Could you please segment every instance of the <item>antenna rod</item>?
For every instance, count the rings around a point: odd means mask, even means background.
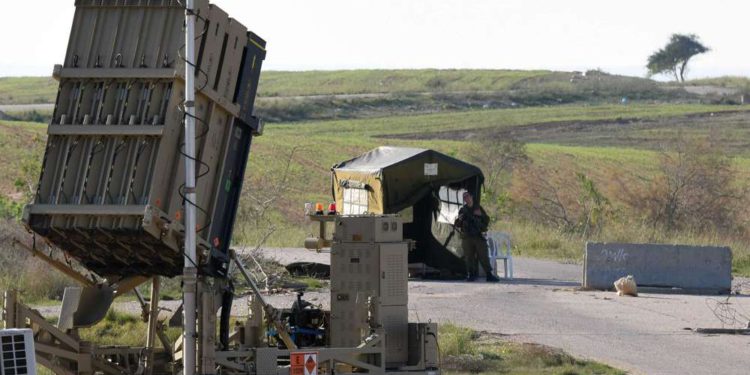
[[[196,217],[195,164],[195,74],[194,70],[195,48],[195,27],[194,0],[187,0],[185,12],[185,100],[184,104],[185,116],[184,122],[185,186],[185,200],[184,204],[185,216],[185,223],[183,286],[184,325],[183,340],[183,375],[195,375],[197,354],[196,347],[196,302],[197,270],[195,266],[197,262],[196,249]]]

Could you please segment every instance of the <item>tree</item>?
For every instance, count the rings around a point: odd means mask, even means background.
[[[687,140],[680,139],[672,152],[662,152],[658,174],[640,179],[646,183],[642,185],[620,182],[622,190],[619,195],[655,229],[669,232],[687,230],[695,233],[712,232],[734,233],[743,225],[742,211],[747,193],[747,188],[738,182],[739,171],[735,168],[732,158],[713,140]]]
[[[509,195],[504,191],[509,183],[510,177],[514,170],[530,162],[524,143],[514,139],[500,140],[489,138],[484,138],[474,144],[469,153],[471,160],[481,167],[485,178],[482,196],[482,202],[490,212],[490,216],[496,220],[508,213]]]
[[[661,74],[674,74],[675,80],[684,82],[688,63],[692,57],[709,51],[710,49],[701,43],[695,34],[673,34],[666,46],[653,53],[648,59],[647,67],[650,76]]]
[[[501,182],[502,175],[512,172],[513,169],[530,161],[524,143],[514,139],[500,140],[489,138],[484,138],[476,143],[470,151],[470,158],[482,167],[485,178],[485,186],[490,189],[496,189]]]
[[[579,236],[587,239],[600,233],[608,220],[614,218],[614,212],[609,200],[600,190],[596,183],[579,168],[570,158],[562,157],[552,166],[543,166],[530,163],[521,167],[518,175],[523,177],[514,179],[511,188],[511,192],[518,216],[531,222],[558,229],[562,232]]]

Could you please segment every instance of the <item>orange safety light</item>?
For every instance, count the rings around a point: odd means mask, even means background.
[[[318,215],[322,215],[323,213],[323,204],[321,203],[316,203],[315,208],[316,214]]]

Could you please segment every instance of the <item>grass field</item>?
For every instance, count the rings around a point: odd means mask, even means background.
[[[0,192],[6,197],[12,197],[16,199],[27,196],[35,185],[39,171],[42,155],[46,140],[46,128],[45,124],[26,122],[0,121],[0,170]]]
[[[303,72],[263,71],[258,94],[262,97],[325,95],[420,92],[445,91],[494,91],[503,90],[524,79],[548,74],[548,71],[478,70],[353,70],[349,71],[309,71]],[[57,89],[57,82],[50,77],[0,77],[0,104],[52,103]]]
[[[264,136],[256,140],[250,159],[250,190],[260,195],[278,185],[274,178],[285,165],[293,144],[296,148],[283,196],[274,204],[273,218],[279,225],[278,234],[269,239],[269,244],[276,246],[300,246],[303,237],[313,229],[304,227],[300,209],[305,201],[326,201],[330,199],[329,169],[334,163],[345,160],[382,144],[427,147],[461,158],[468,158],[468,152],[476,138],[436,139],[429,136],[382,139],[384,135],[425,134],[450,130],[481,129],[488,131],[519,128],[530,124],[542,129],[553,126],[555,122],[608,121],[626,118],[636,121],[649,121],[664,125],[659,131],[665,140],[679,133],[679,125],[692,126],[687,136],[696,137],[726,131],[725,139],[740,139],[737,134],[750,135],[738,120],[710,122],[722,118],[721,111],[735,111],[744,107],[695,105],[645,105],[617,106],[572,106],[478,111],[429,115],[269,125]],[[561,137],[553,133],[528,145],[528,153],[535,163],[544,166],[553,166],[562,161],[569,162],[596,181],[603,182],[615,174],[649,176],[657,168],[659,155],[654,144],[636,141],[656,130],[636,127],[623,129],[614,137],[610,128],[604,127],[597,131],[596,122]],[[516,239],[518,254],[576,261],[581,260],[584,240],[535,225],[506,218],[495,223],[497,229],[510,230]],[[690,233],[664,235],[645,227],[639,229],[630,222],[615,223],[596,238],[603,241],[658,242],[672,243],[711,244],[725,243],[719,236]],[[733,242],[739,273],[748,274],[750,270],[744,265],[750,250],[743,242]],[[731,147],[736,153],[735,164],[747,177],[748,153],[741,143]],[[251,242],[258,240],[252,230],[239,223],[238,241]],[[698,122],[683,122],[690,116],[697,116]],[[625,145],[621,139],[634,139]]]
[[[478,109],[585,103],[593,104],[616,103],[622,100],[660,102],[713,102],[715,98],[698,96],[688,93],[680,87],[641,78],[612,75],[600,71],[570,72],[504,70],[424,70],[355,70],[295,72],[273,71],[263,72],[259,86],[257,112],[269,122],[303,121],[313,119],[330,119],[372,117]],[[16,77],[0,79],[0,105],[34,103],[52,103],[55,98],[57,86],[55,81],[47,77]]]
[[[248,175],[249,184],[242,204],[249,205],[248,195],[279,195],[265,218],[277,228],[267,243],[278,246],[299,246],[310,228],[304,227],[301,209],[305,201],[325,201],[330,199],[329,172],[331,165],[383,144],[432,148],[452,156],[467,159],[477,140],[514,138],[528,143],[528,154],[537,165],[553,166],[563,160],[600,183],[615,174],[648,176],[658,163],[659,151],[679,137],[693,138],[710,137],[717,139],[735,156],[738,167],[746,175],[750,150],[743,140],[750,137],[748,106],[703,104],[688,100],[671,84],[663,84],[639,78],[615,76],[595,71],[586,74],[542,71],[478,70],[368,70],[359,71],[263,72],[260,90],[259,112],[283,122],[269,123],[263,136],[254,141]],[[44,126],[27,122],[0,121],[0,187],[4,212],[17,213],[21,203],[33,189],[44,145]],[[514,228],[519,253],[561,259],[578,260],[582,252],[582,240],[507,218],[498,219],[497,227]],[[44,96],[51,97],[55,87],[48,78],[0,79],[0,102],[33,102]],[[714,236],[686,235],[681,238],[656,235],[645,230],[629,233],[628,224],[620,223],[601,234],[603,241],[609,237],[699,243],[718,241]],[[556,105],[504,107],[509,99],[492,96],[504,90],[553,101]],[[253,244],[263,235],[240,216],[234,238],[238,242]],[[726,77],[694,84],[737,86],[743,78]],[[618,103],[621,92],[640,93],[628,104]],[[294,154],[283,182],[282,177],[290,153]],[[734,250],[741,255],[750,254],[742,244]],[[353,95],[353,98],[331,98],[330,95]]]
[[[57,82],[50,77],[0,77],[0,104],[26,104],[53,103],[57,88]]]
[[[503,70],[352,70],[289,72],[285,71],[264,71],[261,76],[255,112],[269,123],[284,123],[317,120],[350,119],[401,116],[492,109],[570,105],[609,105],[622,102],[663,104],[738,103],[739,95],[728,97],[709,93],[701,94],[689,93],[680,85],[658,82],[643,78],[614,75],[599,71],[576,72]],[[17,77],[0,79],[0,105],[28,103],[52,103],[56,97],[57,83],[48,77]],[[47,121],[51,114],[47,109],[35,112],[5,113],[18,120]],[[735,85],[742,81],[734,77],[717,78],[716,85]]]
[[[638,104],[630,105],[610,104],[608,105],[570,105],[546,107],[533,107],[509,109],[463,111],[421,115],[386,117],[374,119],[357,119],[351,120],[306,122],[302,124],[292,123],[274,125],[272,130],[282,132],[300,132],[312,135],[332,134],[343,135],[352,134],[358,136],[382,136],[398,134],[426,133],[443,131],[514,127],[523,125],[570,121],[632,120],[645,119],[655,119],[694,114],[728,111],[736,111],[744,107],[729,105],[672,104]]]
[[[711,133],[723,134],[737,154],[736,162],[742,171],[749,165],[747,149],[740,140],[750,135],[743,123],[745,107],[689,104],[633,104],[629,105],[582,105],[454,112],[424,115],[383,117],[364,119],[302,122],[268,125],[263,136],[254,141],[250,161],[246,194],[273,195],[283,184],[282,192],[266,218],[277,228],[267,243],[274,246],[299,246],[312,228],[306,228],[300,211],[305,201],[326,201],[330,199],[329,170],[332,165],[383,144],[432,148],[452,156],[467,158],[476,139],[497,132],[533,127],[536,136],[528,146],[528,153],[536,164],[551,166],[564,160],[596,181],[605,181],[614,174],[627,175],[633,171],[646,176],[656,167],[659,153],[654,150],[660,139],[668,140],[681,132],[696,137]],[[2,164],[0,186],[5,195],[19,199],[29,192],[29,184],[33,184],[44,144],[44,125],[32,123],[0,121],[0,160]],[[497,229],[512,229],[519,254],[576,261],[582,257],[583,239],[508,218],[501,218],[495,224]],[[660,241],[702,244],[715,243],[722,238],[697,234],[661,235],[645,228],[635,231],[630,223],[615,223],[596,238],[601,240]],[[235,233],[236,242],[254,244],[263,234],[240,215]],[[750,273],[750,250],[742,243],[733,243],[736,256],[737,272]],[[586,124],[568,132],[550,131],[560,123]],[[280,180],[292,150],[294,152],[285,181]],[[620,127],[616,132],[604,125],[614,121]],[[625,126],[621,124],[659,124],[655,127]],[[637,141],[646,138],[656,139],[655,143]],[[452,131],[451,137],[439,136]]]
[[[750,90],[750,78],[746,77],[736,76],[725,76],[723,77],[698,79],[687,81],[687,84],[692,85],[705,85],[722,87],[727,88],[731,88],[743,90]]]
[[[504,90],[525,79],[543,76],[552,73],[547,71],[505,70],[442,70],[426,69],[424,70],[360,70],[338,71],[307,71],[301,72],[269,71],[263,73],[259,87],[259,94],[263,97],[286,96],[324,95],[417,92],[450,91],[468,92],[497,91]]]
[[[733,157],[733,163],[740,172],[740,185],[750,182],[750,149],[749,106],[706,104],[714,102],[685,95],[679,88],[642,79],[604,76],[603,80],[571,77],[571,73],[536,71],[420,71],[264,72],[258,111],[272,117],[263,136],[254,140],[235,232],[235,244],[256,245],[267,231],[266,224],[274,230],[266,245],[299,247],[314,228],[305,224],[302,213],[304,202],[330,201],[330,166],[383,144],[430,148],[469,161],[478,140],[515,138],[528,143],[526,149],[534,165],[552,169],[563,165],[594,180],[611,200],[616,216],[601,232],[587,238],[509,215],[497,216],[492,228],[513,233],[516,255],[580,262],[585,240],[728,245],[734,250],[734,274],[750,276],[750,248],[745,241],[712,233],[684,232],[662,233],[644,224],[627,209],[608,182],[614,175],[629,183],[651,178],[657,171],[661,151],[678,138],[696,139],[710,137],[718,141]],[[449,324],[441,328],[441,342],[447,373],[574,374],[619,374],[623,372],[596,363],[581,361],[549,348],[510,343]],[[6,217],[18,217],[22,204],[29,199],[37,180],[46,138],[46,126],[40,123],[0,120],[0,213]],[[0,104],[51,102],[56,87],[46,78],[0,79]],[[110,342],[142,342],[142,321],[114,312],[83,336]],[[260,227],[249,216],[253,197],[274,199]],[[697,83],[727,87],[741,86],[743,79],[730,78]],[[40,293],[37,298],[57,298],[58,294]],[[619,98],[627,93],[629,104],[621,104]],[[0,278],[0,285],[19,281]]]

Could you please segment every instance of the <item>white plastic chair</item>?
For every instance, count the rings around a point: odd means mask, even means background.
[[[494,276],[499,277],[497,264],[499,259],[503,260],[504,266],[505,278],[509,279],[513,279],[513,264],[511,251],[512,247],[510,234],[502,232],[487,232],[487,239],[490,265],[492,265]],[[505,246],[505,253],[503,254],[501,247]]]

